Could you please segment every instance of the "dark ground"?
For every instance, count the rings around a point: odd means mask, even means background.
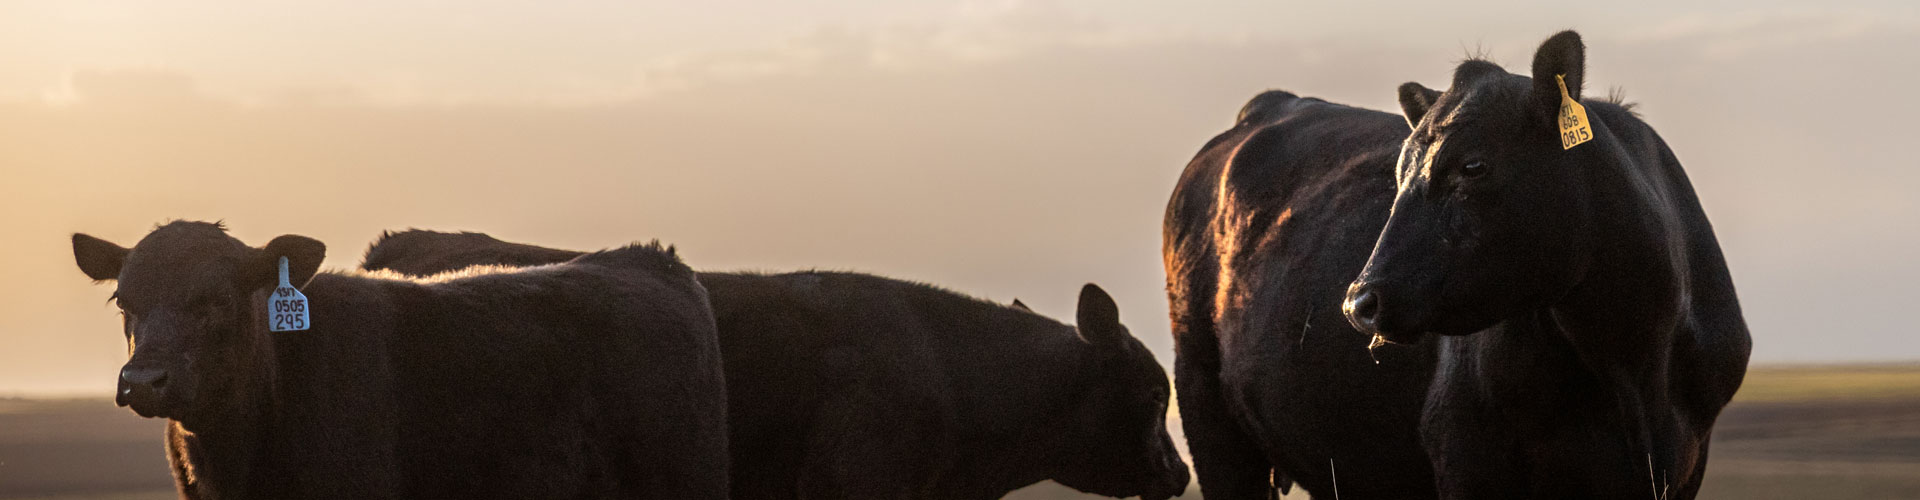
[[[1755,369],[1737,401],[1723,415],[1716,429],[1708,476],[1701,499],[1920,499],[1920,366],[1845,366]],[[162,422],[141,419],[103,399],[57,400],[0,399],[0,499],[172,499],[171,483],[160,442]],[[1050,483],[1017,492],[1008,498],[1023,500],[1093,498]],[[1182,498],[1197,498],[1197,486]],[[1305,498],[1298,490],[1292,498]]]

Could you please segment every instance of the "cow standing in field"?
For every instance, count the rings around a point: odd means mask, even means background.
[[[1617,103],[1581,99],[1585,48],[1576,34],[1564,31],[1539,47],[1529,79],[1479,59],[1461,63],[1445,93],[1409,83],[1399,89],[1405,118],[1271,91],[1250,101],[1238,125],[1209,144],[1187,169],[1168,209],[1166,253],[1177,340],[1176,372],[1187,430],[1203,490],[1211,498],[1254,498],[1268,479],[1261,469],[1298,481],[1317,496],[1333,494],[1333,464],[1337,464],[1341,498],[1693,498],[1700,486],[1712,424],[1743,379],[1750,342],[1719,246],[1679,162],[1651,127]],[[1434,484],[1377,488],[1367,482],[1382,475],[1427,479]],[[1382,341],[1409,345],[1432,333],[1442,337],[1423,346],[1383,346],[1368,357],[1368,334]],[[1432,466],[1421,471],[1409,462],[1422,449]]]
[[[1345,311],[1356,328],[1393,342],[1410,342],[1427,333],[1441,334],[1439,362],[1422,423],[1422,437],[1436,462],[1439,488],[1448,498],[1693,498],[1701,483],[1712,425],[1743,379],[1751,343],[1718,241],[1677,158],[1652,128],[1619,104],[1579,100],[1584,76],[1584,46],[1576,33],[1566,31],[1547,40],[1535,55],[1530,79],[1479,60],[1460,65],[1446,93],[1411,84],[1401,86],[1400,101],[1413,129],[1400,154],[1393,207],[1370,259],[1347,293]]]
[[[1091,494],[1158,500],[1181,494],[1188,482],[1187,470],[1164,427],[1169,390],[1166,376],[1154,357],[1120,324],[1116,306],[1106,293],[1090,283],[1080,293],[1077,328],[1058,323],[1024,308],[987,302],[926,285],[855,273],[805,272],[774,275],[702,272],[698,276],[711,293],[727,375],[732,434],[735,499],[996,499],[1015,489],[1049,479]],[[504,242],[483,234],[413,230],[384,236],[369,250],[363,267],[419,275],[501,263],[536,264],[570,259],[579,253]]]
[[[216,224],[174,221],[155,230],[130,249],[79,233],[72,240],[80,270],[97,281],[118,280],[114,296],[123,314],[130,359],[121,371],[116,402],[146,417],[168,418],[166,447],[182,499],[270,498],[611,498],[716,499],[727,498],[725,395],[715,330],[703,287],[673,253],[652,244],[587,254],[558,265],[523,269],[485,269],[423,281],[382,274],[318,272],[326,246],[305,236],[279,236],[263,248],[248,247]],[[305,293],[309,315],[299,331],[269,331],[268,297],[281,279]]]
[[[1270,91],[1253,98],[1241,112],[1237,125],[1210,141],[1186,167],[1167,209],[1162,242],[1176,352],[1174,372],[1185,433],[1203,495],[1210,500],[1266,499],[1275,488],[1285,493],[1296,482],[1317,498],[1335,498],[1336,479],[1341,500],[1434,498],[1432,468],[1419,445],[1417,426],[1434,361],[1431,345],[1385,349],[1369,354],[1366,337],[1354,331],[1342,315],[1341,300],[1349,282],[1364,264],[1392,199],[1392,161],[1408,127],[1396,116]]]

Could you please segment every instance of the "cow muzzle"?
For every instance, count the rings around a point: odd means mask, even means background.
[[[165,369],[153,367],[128,365],[121,370],[115,401],[118,406],[127,407],[143,417],[160,417],[166,406],[169,374]]]
[[[1402,321],[1398,321],[1389,315],[1388,304],[1382,290],[1370,283],[1356,281],[1350,285],[1342,305],[1342,310],[1351,325],[1360,332],[1397,344],[1405,344],[1417,342],[1421,336]]]

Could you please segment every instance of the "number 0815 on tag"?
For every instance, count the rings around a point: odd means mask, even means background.
[[[300,331],[308,330],[311,326],[309,303],[305,295],[290,284],[288,262],[286,257],[280,257],[278,264],[278,285],[268,297],[268,308],[269,330],[273,332]]]

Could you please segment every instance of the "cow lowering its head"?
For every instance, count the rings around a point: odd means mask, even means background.
[[[263,248],[250,247],[228,235],[218,223],[176,221],[159,227],[130,249],[84,234],[74,234],[72,241],[77,264],[86,275],[98,281],[118,281],[114,299],[121,311],[130,358],[120,372],[115,402],[147,417],[167,417],[190,426],[197,420],[214,417],[244,399],[236,397],[258,380],[223,375],[261,372],[249,364],[265,361],[265,343],[250,335],[249,324],[265,324],[265,318],[254,318],[250,300],[275,288],[281,257],[288,261],[289,281],[298,288],[314,276],[325,256],[325,244],[305,236],[287,235],[273,239]]]
[[[1568,292],[1586,270],[1594,240],[1593,198],[1592,178],[1619,170],[1628,162],[1620,142],[1598,117],[1603,112],[1625,112],[1610,103],[1589,102],[1584,105],[1591,116],[1584,143],[1565,149],[1562,140],[1562,102],[1580,100],[1584,78],[1584,48],[1578,35],[1569,30],[1546,40],[1534,57],[1532,78],[1512,74],[1492,63],[1473,59],[1458,66],[1450,89],[1442,93],[1411,82],[1399,87],[1399,100],[1413,131],[1403,145],[1396,174],[1397,191],[1390,217],[1365,268],[1349,289],[1343,308],[1355,328],[1393,342],[1411,342],[1426,333],[1459,335],[1477,332],[1519,312],[1548,305]]]
[[[932,489],[958,497],[996,497],[1047,478],[1086,492],[1118,497],[1166,498],[1182,494],[1191,478],[1164,426],[1170,386],[1156,358],[1120,323],[1116,304],[1106,292],[1091,283],[1081,289],[1076,327],[1070,331],[1016,300],[1010,305],[992,304],[924,285],[854,273],[798,273],[774,275],[702,272],[700,278],[712,296],[734,411],[735,497],[791,496],[796,474],[821,497],[844,497],[847,490]],[[482,233],[415,230],[383,234],[368,251],[362,268],[425,276],[476,266],[548,264],[573,258],[578,252],[503,241]],[[814,432],[829,442],[874,443],[870,446],[807,447],[790,456],[782,443],[795,415],[805,415],[771,396],[826,399]],[[954,424],[915,422],[888,412],[897,403],[925,412],[940,405],[917,403],[985,393],[995,397],[929,420],[958,419]],[[763,387],[770,380],[786,380],[794,370],[837,373],[846,383],[817,388]],[[937,358],[919,358],[889,350],[901,340],[953,348]],[[827,360],[868,358],[873,360],[855,373]],[[836,337],[847,343],[832,349],[838,356],[820,356],[810,351]],[[891,394],[885,401],[864,398],[871,391]],[[939,470],[937,477],[912,477],[915,471]],[[967,457],[964,463],[942,464],[942,457]],[[751,432],[762,427],[782,429],[776,435]],[[1015,436],[1010,444],[979,436]],[[784,343],[796,339],[814,339],[801,346]],[[795,304],[819,304],[817,311]]]
[[[1111,297],[1098,286],[1090,283],[1082,287],[1077,313],[1077,329],[1082,338],[1103,352],[1093,367],[1095,383],[1079,396],[1083,402],[1075,408],[1066,449],[1075,450],[1075,456],[1050,479],[1082,491],[1115,497],[1138,497],[1161,500],[1182,494],[1190,480],[1186,464],[1181,459],[1165,427],[1170,388],[1166,375],[1150,351],[1141,344],[1119,320],[1117,306]]]

